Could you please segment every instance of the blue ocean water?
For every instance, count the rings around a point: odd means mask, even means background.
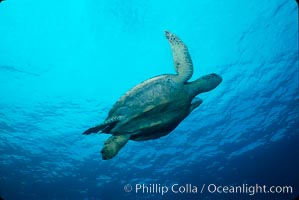
[[[5,0],[0,3],[0,194],[4,200],[33,199],[84,199],[89,200],[126,199],[295,199],[299,194],[299,150],[298,29],[298,7],[294,0],[254,0],[250,1],[224,0],[215,1],[207,0],[169,1],[147,0],[109,0],[63,1]],[[114,102],[125,92],[142,81],[157,75],[174,72],[170,48],[164,36],[164,30],[169,30],[178,35],[188,46],[194,65],[193,80],[210,72],[222,75],[223,82],[215,89],[208,93],[198,95],[204,102],[193,112],[170,134],[159,139],[141,142],[130,141],[113,160],[102,161],[100,151],[104,142],[109,136],[105,134],[85,136],[81,133],[93,125],[103,121]],[[292,186],[292,192],[259,193],[254,194],[247,188],[257,185],[272,186]],[[213,191],[213,186],[245,186],[248,190],[238,193]],[[197,188],[197,192],[187,191],[189,186]],[[167,193],[161,194],[162,187],[169,189]],[[136,189],[143,185],[143,191]],[[180,185],[182,190],[176,193]]]

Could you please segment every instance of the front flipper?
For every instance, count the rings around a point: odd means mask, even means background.
[[[199,98],[195,98],[192,102],[190,107],[189,112],[190,113],[196,108],[203,102],[203,100]]]
[[[96,133],[100,131],[103,132],[108,133],[113,129],[117,122],[119,122],[121,118],[119,117],[114,117],[107,119],[101,124],[94,127],[90,128],[83,133],[83,134],[87,135],[92,133]]]
[[[183,42],[181,39],[180,39],[175,35],[168,31],[165,31],[165,35],[169,42],[171,47],[174,62],[175,70],[178,73],[179,81],[185,82],[188,81],[191,77],[193,73],[193,66],[191,58],[187,47]]]
[[[130,135],[114,135],[110,137],[105,141],[104,146],[101,152],[103,161],[104,160],[108,160],[114,157],[119,151],[128,141],[130,139]]]

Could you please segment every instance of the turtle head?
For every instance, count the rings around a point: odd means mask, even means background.
[[[210,91],[211,90],[217,87],[222,81],[222,77],[214,73],[212,73],[204,76],[190,83],[188,83],[189,88],[190,92],[190,94],[192,98],[201,93]]]

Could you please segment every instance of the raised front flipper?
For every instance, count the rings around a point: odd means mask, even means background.
[[[178,73],[179,81],[184,82],[188,81],[191,77],[193,73],[193,66],[191,58],[187,47],[183,42],[181,39],[180,39],[175,35],[168,31],[165,31],[165,35],[168,40],[171,47],[174,62],[175,70]]]

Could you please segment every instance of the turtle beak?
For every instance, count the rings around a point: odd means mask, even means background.
[[[214,73],[212,73],[199,78],[196,80],[188,84],[190,89],[190,94],[192,98],[199,94],[200,93],[207,92],[212,90],[218,86],[222,81],[222,77]]]
[[[218,86],[222,81],[222,77],[221,76],[214,73],[210,74],[210,76],[212,76],[217,85],[216,86]],[[219,84],[217,84],[217,83],[218,83]]]

